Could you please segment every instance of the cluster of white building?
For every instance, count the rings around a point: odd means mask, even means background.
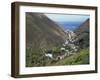
[[[65,52],[61,55],[56,56],[56,58],[54,59],[58,60],[64,59],[65,57],[75,53],[78,49],[78,45],[77,47],[73,42],[75,41],[74,38],[76,36],[74,32],[72,31],[68,31],[70,30],[66,31],[67,37],[66,41],[65,42],[60,49],[61,53],[63,51]],[[50,58],[53,59],[55,58],[53,57],[54,53],[45,53],[45,56]],[[71,50],[66,49],[66,45],[67,46],[71,48]]]

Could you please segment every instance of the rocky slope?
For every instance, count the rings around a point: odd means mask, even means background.
[[[87,19],[84,23],[79,26],[79,28],[74,31],[77,36],[76,39],[76,43],[80,43],[78,44],[80,47],[81,48],[85,48],[89,47],[89,21],[91,20]]]
[[[46,49],[46,50],[51,49],[55,47],[60,46],[65,42],[66,35],[64,31],[64,30],[61,29],[58,25],[43,14],[37,13],[26,13],[26,46],[27,48],[31,48],[35,51],[33,52],[38,52],[40,49],[40,51]]]

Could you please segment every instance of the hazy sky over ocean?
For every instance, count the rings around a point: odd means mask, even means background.
[[[71,30],[75,30],[77,28],[88,19],[91,17],[88,15],[83,15],[69,14],[45,14],[47,17],[56,22],[61,26],[59,27],[61,27],[66,30],[67,29]]]
[[[45,14],[46,16],[53,20],[57,22],[83,22],[87,20],[90,16],[88,15],[82,15],[68,14]]]

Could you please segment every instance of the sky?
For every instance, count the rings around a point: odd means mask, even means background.
[[[56,22],[60,25],[60,28],[61,26],[64,30],[68,29],[71,30],[75,30],[76,29],[83,23],[88,19],[91,17],[88,15],[83,15],[69,14],[45,14],[47,17]]]
[[[45,14],[47,17],[57,22],[82,22],[86,21],[89,17],[89,15],[82,15],[68,14],[64,15],[66,14]]]

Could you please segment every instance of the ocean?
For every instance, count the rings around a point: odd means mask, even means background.
[[[62,27],[64,30],[68,29],[73,31],[79,27],[82,23],[83,22],[57,22],[58,26],[59,24],[61,28]]]

